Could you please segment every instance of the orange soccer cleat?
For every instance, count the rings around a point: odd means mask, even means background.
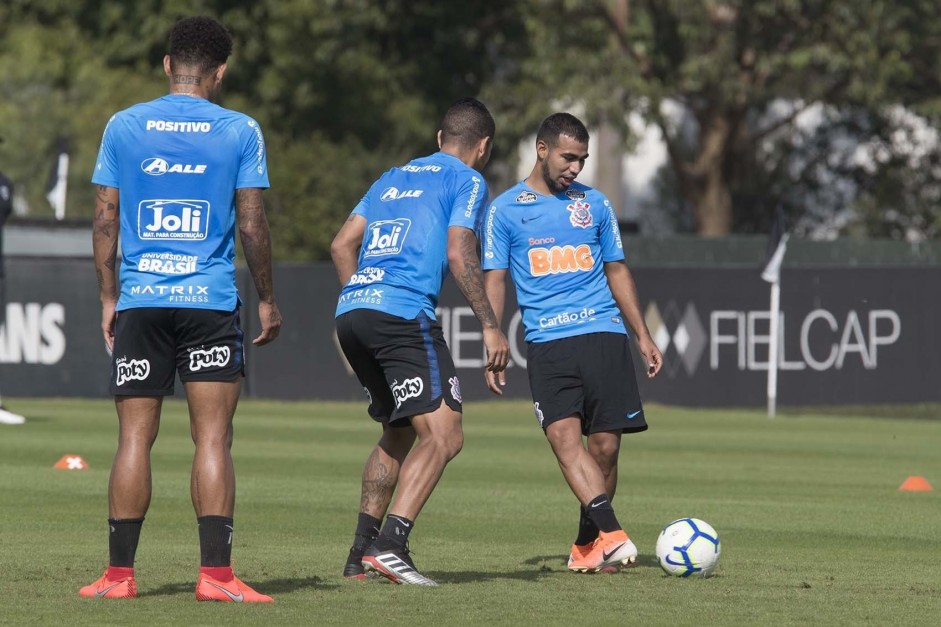
[[[210,601],[256,603],[269,603],[274,601],[272,597],[257,592],[233,575],[230,581],[222,581],[215,579],[204,573],[200,573],[196,587],[195,594],[197,601]]]
[[[617,572],[610,569],[618,569],[623,566],[630,566],[636,561],[637,553],[636,547],[624,530],[618,530],[611,532],[601,532],[596,540],[590,546],[589,552],[579,559],[575,550],[577,545],[573,545],[573,552],[570,557],[569,568],[576,572]],[[572,556],[576,557],[573,563]]]
[[[137,596],[135,579],[133,575],[133,569],[121,569],[116,572],[114,568],[109,568],[98,580],[87,586],[82,587],[79,591],[80,596],[88,598],[97,598],[120,599],[134,598]],[[109,574],[114,578],[109,580]]]
[[[594,545],[594,541],[583,545],[573,544],[571,550],[568,560],[568,568],[572,571],[578,573],[585,573],[590,572],[588,565],[585,561]],[[608,574],[616,574],[620,572],[620,566],[607,566],[598,571]]]

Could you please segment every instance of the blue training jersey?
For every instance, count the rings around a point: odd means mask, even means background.
[[[239,188],[265,188],[269,187],[264,139],[258,122],[241,113],[228,110],[206,100],[173,93],[116,113],[105,128],[92,182],[120,190],[120,234],[122,257],[118,310],[142,307],[198,308],[233,311],[240,302],[235,283],[235,190]]]
[[[438,152],[429,156],[416,159],[403,166],[390,169],[376,181],[351,213],[365,217],[367,223],[358,259],[358,270],[341,290],[336,311],[337,316],[357,308],[375,309],[406,319],[414,319],[423,311],[433,320],[442,284],[448,272],[447,247],[447,231],[451,225],[475,230],[488,196],[487,184],[479,173],[452,155]]]
[[[522,182],[496,197],[487,215],[482,238],[484,270],[508,269],[515,285],[527,342],[541,342],[593,332],[627,333],[604,271],[604,263],[624,259],[618,223],[612,207],[604,194],[575,182],[564,192],[551,196],[540,195]]]

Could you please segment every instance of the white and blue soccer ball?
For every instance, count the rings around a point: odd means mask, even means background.
[[[717,566],[721,552],[721,544],[718,534],[712,526],[701,520],[693,518],[682,518],[667,524],[660,533],[656,545],[656,552],[659,564],[668,575],[680,577],[709,577]]]

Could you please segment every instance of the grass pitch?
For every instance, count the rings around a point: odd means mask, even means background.
[[[864,409],[836,416],[804,411],[768,420],[762,412],[694,410],[648,406],[649,432],[624,438],[615,510],[640,550],[638,565],[617,575],[573,575],[564,564],[577,524],[577,507],[526,402],[468,403],[465,407],[466,442],[419,519],[411,542],[417,567],[442,584],[437,590],[393,585],[383,581],[350,582],[340,576],[356,520],[362,464],[379,433],[365,414],[365,404],[242,401],[236,421],[235,457],[238,480],[234,566],[239,577],[277,599],[272,606],[196,603],[193,592],[198,566],[198,542],[188,485],[192,449],[184,403],[168,399],[154,455],[154,495],[137,558],[138,600],[100,601],[78,598],[77,589],[99,577],[107,561],[107,479],[116,443],[116,419],[111,401],[6,399],[10,408],[29,417],[26,426],[0,426],[0,623],[17,624],[444,624],[894,624],[932,624],[941,614],[941,409],[928,407],[910,418],[865,418]],[[702,518],[716,527],[724,550],[715,577],[703,581],[666,578],[655,563],[654,546],[661,525],[684,515]],[[910,474],[928,477],[936,492],[902,493],[897,488]],[[80,454],[92,467],[86,471],[53,470],[54,463],[65,453]]]

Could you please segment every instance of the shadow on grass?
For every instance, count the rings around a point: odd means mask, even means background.
[[[502,579],[526,581],[537,581],[542,578],[561,573],[568,573],[567,564],[568,555],[540,555],[524,560],[523,564],[540,567],[535,570],[523,570],[512,572],[505,571],[495,572],[481,572],[475,571],[442,573],[429,576],[441,583],[456,583]],[[629,568],[659,568],[656,557],[652,555],[639,555],[634,566]]]
[[[333,584],[328,584],[318,577],[306,577],[304,578],[281,578],[262,581],[245,582],[264,594],[274,595],[293,592],[308,588],[315,588],[321,590],[335,589],[340,586]],[[155,589],[138,591],[138,597],[161,596],[184,594],[191,596],[195,594],[195,582],[189,581],[185,583],[175,583],[167,584]]]

